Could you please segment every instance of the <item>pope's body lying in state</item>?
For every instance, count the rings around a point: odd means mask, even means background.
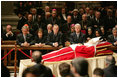
[[[90,40],[86,43],[82,44],[84,45],[80,44],[75,44],[71,45],[68,47],[63,48],[59,50],[53,51],[49,53],[42,56],[44,62],[47,62],[45,61],[50,62],[59,61],[66,60],[70,60],[77,57],[83,57],[87,58],[94,57],[96,53],[96,46],[101,43],[100,40],[100,37],[95,37],[97,38],[94,38]],[[104,42],[103,42],[102,43],[106,43]]]

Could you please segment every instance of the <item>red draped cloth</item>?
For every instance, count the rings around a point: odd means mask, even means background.
[[[70,47],[63,48],[59,50],[50,52],[50,53],[43,55],[42,57],[45,63],[45,61],[51,62],[58,61],[66,60],[70,60],[76,57],[83,57],[87,58],[92,57],[94,56],[95,50],[94,46],[88,47],[83,45],[81,46],[77,46],[75,49],[75,51]]]
[[[44,61],[45,63],[45,61],[50,62],[58,61],[69,60],[73,59],[77,57],[83,57],[87,58],[94,57],[96,54],[96,56],[109,54],[113,54],[113,51],[105,49],[106,48],[110,46],[112,46],[112,44],[108,42],[103,42],[99,43],[96,47],[97,47],[96,51],[97,51],[95,54],[95,47],[93,46],[89,47],[84,45],[80,46],[76,46],[75,50],[74,50],[70,47],[66,47],[56,51],[53,51],[49,53],[42,56],[42,57]]]

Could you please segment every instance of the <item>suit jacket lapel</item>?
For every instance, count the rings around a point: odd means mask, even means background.
[[[78,41],[76,32],[75,34],[75,38],[77,42]]]
[[[22,33],[23,42],[25,42],[23,34]]]
[[[113,41],[115,42],[114,36],[112,34]]]
[[[81,32],[80,32],[78,41],[80,41],[81,37],[80,39],[81,35]]]

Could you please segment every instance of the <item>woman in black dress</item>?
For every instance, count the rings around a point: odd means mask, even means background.
[[[86,41],[88,41],[93,38],[94,38],[93,29],[90,27],[88,27],[86,31]]]
[[[100,27],[100,28],[102,35],[103,39],[106,40],[107,40],[107,37],[108,35],[105,30],[103,26]]]
[[[37,35],[34,40],[34,44],[39,47],[41,47],[45,45],[46,39],[46,38],[43,34],[43,30],[40,28],[38,31]]]

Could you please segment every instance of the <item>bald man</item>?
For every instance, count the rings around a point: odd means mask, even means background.
[[[27,24],[28,24],[29,28],[30,35],[31,34],[34,36],[36,33],[37,28],[38,30],[37,22],[35,21],[33,21],[33,16],[34,15],[30,14],[28,16],[28,20],[24,23]]]
[[[84,31],[85,30],[87,29],[88,26],[89,28],[91,25],[90,21],[87,19],[87,15],[85,14],[84,14],[82,16],[82,21],[79,22],[79,23]]]
[[[62,33],[63,33],[63,41],[62,39],[63,43],[63,46],[65,46],[65,42],[70,40],[69,39],[71,29],[71,25],[75,23],[72,22],[72,16],[68,15],[67,18],[67,22],[60,26],[62,27],[60,28]]]
[[[114,64],[116,63],[115,58],[111,55],[110,55],[106,57],[106,62],[105,60],[106,66],[106,68],[104,70],[104,77],[117,77],[117,66]]]
[[[103,18],[102,20],[101,17],[101,13],[98,11],[95,12],[95,17],[91,22],[93,27],[95,28],[99,28],[100,26],[104,26]]]
[[[16,38],[15,33],[13,33],[12,28],[12,26],[11,25],[7,25],[6,28],[5,32],[3,32],[3,40],[15,40]]]
[[[70,43],[73,44],[83,44],[85,41],[85,36],[81,31],[81,25],[79,24],[75,24],[75,32],[73,33],[71,33],[70,38]]]

